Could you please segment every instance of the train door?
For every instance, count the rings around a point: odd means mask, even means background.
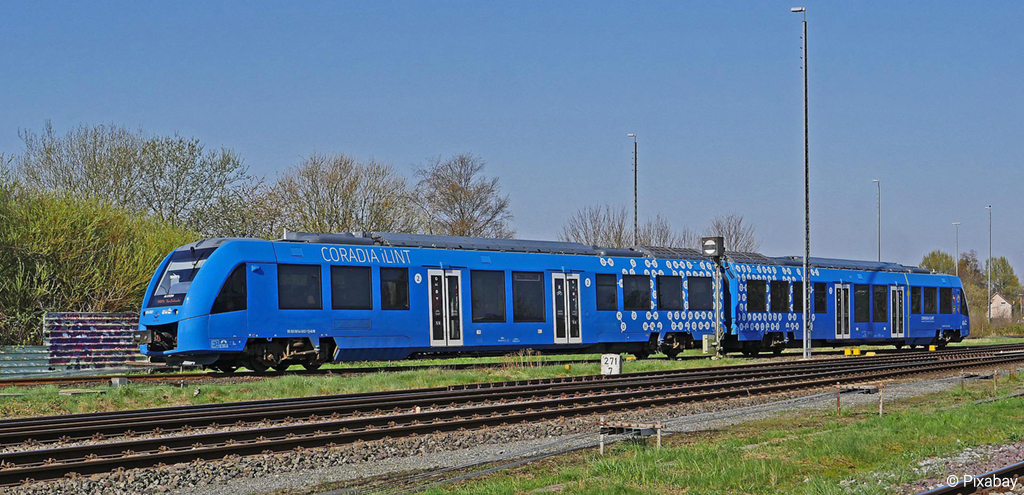
[[[459,346],[463,345],[461,282],[461,270],[454,270],[429,269],[428,272],[431,310],[430,315],[430,343],[431,347]]]
[[[552,285],[554,321],[554,344],[573,344],[582,342],[581,333],[581,308],[579,282],[579,274],[552,273]]]
[[[835,284],[834,288],[835,294],[835,339],[848,339],[850,336],[850,284]]]
[[[891,335],[892,338],[905,338],[905,287],[899,286],[890,287],[890,307],[891,311],[890,315]]]

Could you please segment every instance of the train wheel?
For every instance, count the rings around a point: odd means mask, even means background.
[[[649,357],[650,353],[646,351],[638,351],[640,352],[635,352],[633,353],[637,360],[641,360],[646,359]]]
[[[226,374],[231,374],[236,371],[237,367],[230,365],[215,365],[214,368],[220,372]]]
[[[775,346],[772,350],[773,355],[778,356],[782,354],[784,350],[784,346]]]
[[[322,363],[313,361],[307,361],[302,363],[305,370],[310,371],[316,371],[321,367]]]
[[[676,360],[680,352],[678,349],[669,349],[665,351],[664,352],[669,360]]]
[[[276,372],[282,373],[286,371],[289,367],[291,365],[285,364],[277,364],[270,367]]]
[[[895,349],[900,350],[904,347],[904,344],[900,343],[898,344],[894,344]]]
[[[257,373],[265,373],[270,367],[259,360],[254,358],[250,358],[246,364],[246,367],[253,371]]]

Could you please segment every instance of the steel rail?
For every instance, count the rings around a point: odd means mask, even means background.
[[[161,438],[0,454],[0,485],[18,484],[27,479],[49,479],[73,472],[84,474],[107,471],[119,467],[130,468],[197,459],[216,459],[228,454],[246,455],[304,447],[311,447],[410,435],[598,413],[626,409],[829,386],[837,384],[980,366],[988,366],[1024,360],[1024,351],[988,357],[972,357],[880,366],[878,370],[847,373],[839,371],[817,374],[789,382],[772,381],[755,383],[739,380],[727,386],[689,386],[595,395],[586,395],[509,404],[501,404],[378,417],[356,418],[320,423],[281,426],[168,438]]]
[[[798,362],[774,363],[768,366],[749,366],[677,370],[670,372],[648,372],[607,377],[591,376],[591,380],[528,382],[505,382],[502,387],[459,389],[443,388],[425,389],[383,394],[354,394],[338,396],[311,397],[298,401],[261,401],[257,406],[250,403],[227,403],[215,408],[183,408],[157,414],[150,410],[142,410],[84,415],[73,418],[61,417],[45,417],[32,421],[17,421],[0,424],[0,445],[22,443],[30,439],[37,441],[61,439],[65,441],[91,439],[127,432],[135,434],[160,430],[165,433],[191,427],[226,425],[240,421],[259,422],[310,417],[335,417],[339,415],[394,410],[416,406],[423,408],[493,400],[514,400],[526,392],[541,391],[547,394],[588,391],[651,386],[662,383],[688,383],[722,381],[740,374],[747,378],[780,377],[793,372],[836,369],[853,370],[879,363],[892,363],[921,358],[901,356],[870,360],[823,360],[812,362]],[[985,353],[980,350],[970,354]],[[956,355],[966,355],[963,350]]]
[[[587,380],[555,380],[516,382],[505,382],[499,387],[465,388],[439,388],[366,394],[313,397],[300,400],[221,404],[214,408],[189,406],[157,414],[150,410],[141,410],[83,415],[70,419],[62,416],[37,418],[33,421],[16,421],[0,424],[0,445],[10,445],[29,441],[98,439],[104,436],[128,433],[136,434],[156,431],[163,434],[188,428],[237,423],[276,421],[310,417],[317,419],[342,415],[397,410],[409,407],[427,408],[476,402],[516,400],[526,393],[542,392],[548,394],[642,387],[651,387],[655,385],[722,381],[741,375],[745,378],[782,377],[789,373],[838,369],[850,371],[883,363],[898,363],[922,358],[902,356],[877,359],[840,360],[776,363],[766,366],[742,366],[638,373],[611,377],[589,376]],[[991,353],[979,350],[957,352],[957,356]],[[927,358],[943,358],[942,354]]]

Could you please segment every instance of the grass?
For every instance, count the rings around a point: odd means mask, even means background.
[[[869,494],[889,493],[898,486],[924,477],[912,468],[927,457],[950,455],[970,446],[1016,442],[1024,438],[1024,399],[1015,398],[977,405],[968,402],[991,395],[991,382],[886,404],[887,415],[879,419],[875,406],[854,407],[837,416],[835,411],[803,411],[768,420],[742,424],[720,431],[666,437],[662,450],[624,442],[615,444],[603,458],[592,451],[568,455],[480,480],[432,490],[430,494],[484,494],[529,493],[539,489],[566,494],[660,494],[664,493],[719,494],[747,493],[758,494],[796,493],[817,494],[848,493]],[[1000,394],[1021,389],[1020,378],[1001,379]],[[957,408],[942,410],[951,404],[967,404]],[[940,478],[951,473],[926,473]]]
[[[82,390],[104,390],[105,394],[60,395],[58,386],[12,387],[0,389],[0,393],[25,394],[17,397],[0,397],[0,417],[10,417],[63,414],[196,404],[379,391],[444,386],[474,383],[599,374],[599,363],[572,364],[567,370],[565,366],[509,365],[467,370],[433,369],[348,375],[289,375],[232,382],[208,383],[186,382],[182,385],[136,382],[120,388],[105,386],[86,387]],[[675,361],[655,360],[627,361],[623,363],[623,372],[650,371],[748,363],[747,360],[729,358],[718,360],[693,360]],[[201,390],[198,396],[193,395],[197,387]]]

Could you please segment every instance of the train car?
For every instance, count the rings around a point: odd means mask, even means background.
[[[810,265],[811,340],[814,347],[872,344],[916,347],[930,345],[944,346],[951,342],[959,342],[970,333],[968,307],[959,278],[945,274],[935,274],[923,269],[897,264],[811,257]],[[726,348],[751,355],[769,349],[777,353],[788,347],[801,347],[803,338],[802,257],[750,259],[749,255],[746,263],[728,263],[724,265],[729,283],[726,290],[737,295],[725,318],[732,321],[723,343]]]
[[[181,247],[164,258],[147,290],[136,338],[145,354],[178,363],[186,361],[228,371],[242,366],[259,371],[299,364],[311,369],[331,361],[402,359],[413,355],[501,354],[528,348],[547,353],[582,352],[630,352],[641,358],[661,350],[672,356],[715,332],[715,321],[722,323],[724,348],[746,352],[792,345],[801,334],[792,324],[793,301],[788,301],[786,316],[755,309],[760,297],[757,280],[785,279],[792,287],[793,261],[733,252],[721,267],[695,250],[648,247],[605,249],[576,243],[468,238],[385,233],[335,234],[289,233],[280,241],[248,239],[209,239]],[[815,322],[815,343],[840,344],[880,340],[871,328],[854,327],[850,334],[831,338]],[[844,280],[842,270],[820,270],[820,275]],[[905,336],[892,342],[919,344],[927,340],[922,334],[918,340]],[[933,323],[953,325],[935,314]]]

